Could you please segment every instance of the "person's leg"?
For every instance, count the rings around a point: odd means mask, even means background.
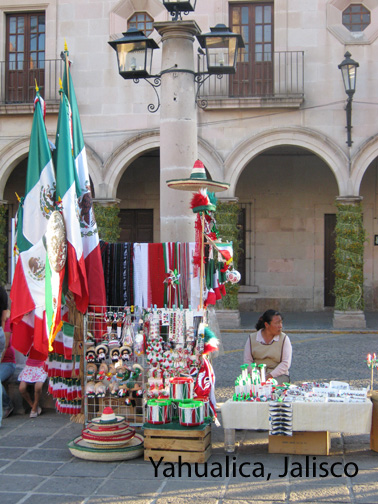
[[[42,394],[43,382],[36,382],[34,385],[34,401],[32,407],[32,412],[38,412],[39,401],[41,397]]]
[[[33,407],[33,402],[27,389],[28,384],[26,382],[22,381],[21,381],[19,386],[19,390],[22,396],[30,406],[32,409]]]
[[[12,376],[16,368],[16,364],[9,362],[4,363],[0,363],[0,380],[2,383],[10,377]],[[3,384],[3,394],[2,398],[3,412],[4,416],[6,413],[10,414],[9,412],[13,411],[13,406],[12,402],[7,393]]]

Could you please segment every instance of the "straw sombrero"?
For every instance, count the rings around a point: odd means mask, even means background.
[[[199,159],[194,164],[190,177],[186,179],[174,179],[166,181],[167,185],[171,188],[180,190],[193,191],[197,191],[202,188],[207,188],[211,192],[217,192],[224,191],[228,189],[230,184],[223,182],[214,181],[207,178],[205,168],[203,164]]]
[[[92,420],[93,423],[103,425],[112,425],[125,421],[125,417],[121,416],[116,416],[112,408],[110,407],[105,407],[101,416],[102,417],[97,417]]]
[[[74,439],[68,443],[68,447],[72,455],[82,459],[94,461],[102,461],[100,462],[110,461],[127,460],[137,458],[144,455],[144,437],[136,433],[126,446],[119,448],[110,448],[105,450],[102,448],[96,448],[92,447],[80,436]]]

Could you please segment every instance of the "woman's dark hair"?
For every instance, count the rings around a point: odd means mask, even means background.
[[[258,330],[265,328],[265,323],[266,323],[270,324],[274,316],[278,316],[282,317],[281,313],[277,311],[272,309],[267,309],[263,314],[258,320],[258,321],[255,327],[257,331]]]
[[[1,320],[2,312],[8,308],[8,295],[4,287],[0,286],[0,320]]]

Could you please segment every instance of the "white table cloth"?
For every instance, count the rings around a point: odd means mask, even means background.
[[[372,419],[372,402],[368,400],[363,403],[293,403],[293,431],[318,431],[341,432],[353,434],[370,434]],[[221,406],[222,422],[222,426],[226,429],[258,430],[256,429],[269,430],[269,403],[249,402],[236,402],[229,400]]]

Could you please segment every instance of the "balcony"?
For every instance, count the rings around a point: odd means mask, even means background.
[[[203,102],[205,110],[241,108],[275,108],[280,107],[299,108],[304,99],[304,51],[281,52],[283,51],[265,54],[256,53],[254,63],[245,62],[238,62],[236,73],[229,76],[225,75],[221,78],[215,75],[210,76],[199,89],[198,96],[199,103]],[[198,61],[199,71],[205,71],[203,59],[200,55]]]
[[[38,69],[33,62],[21,61],[11,64],[5,61],[0,62],[0,114],[21,114],[29,112],[33,112],[33,105],[36,91],[35,88],[37,82],[42,98],[46,101],[47,107],[47,113],[54,113],[58,112],[59,106],[59,78],[62,78],[63,73],[64,63],[60,58],[56,60],[40,60]]]

